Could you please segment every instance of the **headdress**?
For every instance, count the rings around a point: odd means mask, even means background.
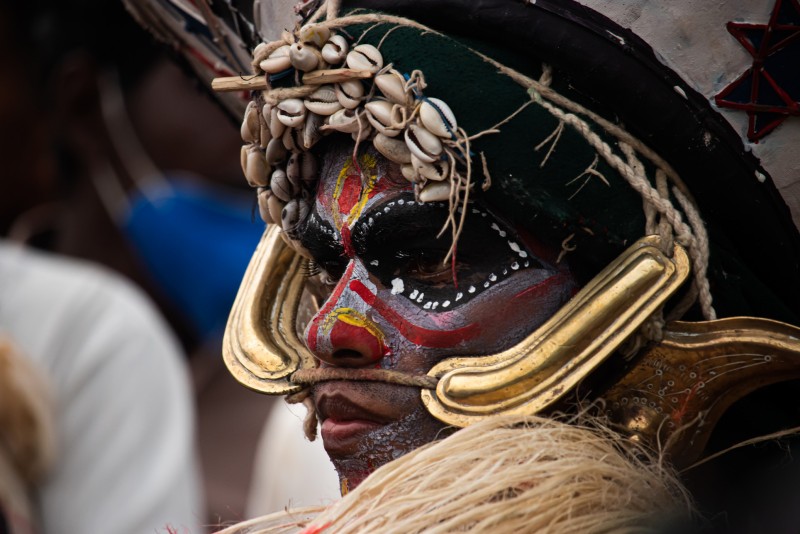
[[[304,279],[299,274],[304,260],[292,232],[311,208],[307,198],[314,181],[313,145],[326,129],[347,134],[401,164],[420,201],[449,201],[451,238],[457,252],[459,216],[469,209],[470,195],[481,196],[508,218],[559,244],[564,254],[594,277],[559,313],[515,347],[493,356],[445,359],[425,377],[404,378],[423,388],[424,404],[437,418],[460,426],[499,413],[539,413],[554,409],[579,385],[607,401],[608,415],[634,436],[650,441],[673,437],[677,451],[687,459],[700,453],[716,419],[733,401],[760,386],[796,373],[797,329],[776,319],[797,324],[800,295],[800,238],[784,198],[796,209],[798,194],[787,162],[799,156],[784,149],[798,134],[794,83],[780,72],[787,53],[797,50],[797,3],[777,0],[735,12],[710,9],[690,25],[708,24],[676,47],[674,29],[663,21],[683,21],[680,10],[637,5],[638,10],[601,1],[524,3],[507,0],[412,2],[347,2],[343,8],[331,0],[324,7],[308,1],[298,9],[299,24],[252,46],[252,71],[217,81],[216,87],[237,95],[252,90],[252,101],[237,100],[244,112],[242,164],[249,183],[259,189],[259,209],[270,225],[252,262],[231,316],[225,346],[228,367],[244,385],[270,393],[297,393],[307,381],[314,360],[297,336],[295,322]],[[205,18],[214,45],[240,50],[221,26],[221,16]],[[742,47],[753,64],[748,67],[727,49]],[[700,323],[667,323],[686,315]],[[674,432],[694,420],[695,431]],[[203,16],[210,13],[207,3],[199,2]]]

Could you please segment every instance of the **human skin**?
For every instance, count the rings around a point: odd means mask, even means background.
[[[447,202],[416,203],[411,185],[402,177],[398,165],[383,158],[372,147],[360,150],[357,164],[352,160],[353,143],[332,143],[324,153],[313,211],[296,231],[327,283],[327,298],[306,328],[304,339],[323,367],[388,369],[419,376],[446,357],[490,354],[511,347],[553,314],[575,292],[576,282],[566,265],[556,265],[554,252],[539,245],[533,236],[522,236],[478,202],[470,205],[454,263],[442,264],[452,240],[449,230],[436,238],[448,215]],[[388,383],[338,380],[315,384],[312,395],[322,423],[321,434],[327,451],[345,487],[353,488],[376,468],[451,431],[424,410],[418,388]]]

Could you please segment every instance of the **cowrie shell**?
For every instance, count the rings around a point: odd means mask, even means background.
[[[246,175],[247,159],[247,152],[250,145],[242,145],[240,152],[240,162],[243,175]]]
[[[425,129],[415,124],[411,124],[405,131],[405,140],[412,154],[416,156],[421,161],[431,163],[435,161],[441,153],[443,148],[441,142],[438,137]]]
[[[275,74],[286,70],[291,67],[291,61],[289,56],[290,48],[289,44],[280,47],[269,55],[268,58],[259,63],[259,67],[267,74]]]
[[[286,148],[285,148],[281,138],[273,138],[268,144],[266,150],[266,159],[269,164],[275,166],[284,160],[286,156]]]
[[[375,149],[388,159],[396,163],[405,164],[411,163],[412,159],[412,155],[404,140],[392,138],[380,133],[378,133],[373,140],[373,145]]]
[[[284,202],[288,202],[294,195],[294,190],[286,172],[282,169],[277,169],[271,174],[269,186],[274,195]]]
[[[257,146],[251,146],[247,151],[245,170],[245,176],[248,182],[251,187],[265,187],[268,183],[268,177],[270,169],[265,157],[264,152]]]
[[[320,129],[324,123],[325,117],[322,116],[315,113],[309,113],[303,126],[303,147],[307,150],[313,147],[323,135]]]
[[[316,158],[311,154],[307,152],[293,152],[288,161],[287,160],[286,173],[293,185],[299,190],[301,185],[309,191],[317,180],[317,165]]]
[[[357,114],[358,111],[344,108],[336,112],[327,119],[326,124],[321,127],[322,131],[333,130],[345,133],[354,133],[359,131],[359,121],[363,130],[368,129],[368,122],[362,114]]]
[[[279,138],[283,133],[286,127],[278,118],[278,109],[270,104],[265,104],[262,110],[262,114],[269,128],[271,137],[274,138]]]
[[[318,164],[317,159],[311,152],[303,152],[300,157],[301,172],[300,173],[301,181],[308,191],[313,189],[318,180]]]
[[[311,47],[302,43],[295,43],[291,45],[289,55],[291,65],[298,70],[305,72],[313,70],[318,66],[320,59],[318,52]]]
[[[401,133],[401,129],[392,127],[393,124],[397,124],[402,121],[402,117],[399,113],[399,108],[395,108],[391,102],[384,100],[373,100],[364,105],[367,112],[367,118],[374,128],[385,136],[394,137]]]
[[[303,151],[303,135],[301,129],[289,128],[283,133],[282,141],[285,148],[289,151]]]
[[[301,152],[292,152],[286,164],[286,174],[295,191],[299,191],[301,180],[301,160],[300,158]]]
[[[268,188],[264,187],[265,188],[259,188],[257,195],[259,214],[261,218],[264,222],[269,224],[274,223],[270,215],[268,202],[271,195],[272,197],[272,192]]]
[[[304,101],[305,107],[310,111],[317,114],[326,116],[331,115],[340,109],[342,109],[342,105],[337,97],[337,93],[331,85],[324,85],[309,95]]]
[[[415,156],[411,156],[411,162],[412,166],[417,174],[426,180],[439,181],[446,179],[449,175],[449,161],[438,159],[431,163],[424,162],[420,160]]]
[[[342,107],[350,109],[356,108],[362,100],[364,95],[364,86],[359,80],[351,80],[335,85],[335,94]]]
[[[257,141],[260,134],[260,128],[257,109],[254,101],[250,101],[248,104],[244,114],[243,121],[240,130],[241,136],[244,141],[248,143],[253,143]]]
[[[432,98],[428,98],[421,104],[419,112],[419,117],[422,124],[428,131],[440,137],[447,138],[451,138],[457,128],[457,124],[455,116],[447,104],[440,99]]]
[[[259,139],[261,148],[264,149],[272,138],[268,126],[266,122],[262,120],[259,121],[260,134]]]
[[[297,127],[304,121],[306,113],[306,108],[302,100],[293,98],[284,100],[277,104],[277,117],[280,122],[289,127]]]
[[[298,37],[302,42],[311,43],[318,47],[322,47],[329,39],[331,34],[330,30],[326,27],[316,24],[309,24],[300,28],[298,32]]]
[[[349,50],[349,46],[346,39],[340,35],[333,35],[329,40],[322,48],[321,55],[325,62],[332,65],[337,65],[343,62],[347,56]]]
[[[270,217],[274,223],[279,223],[281,220],[281,214],[285,203],[278,198],[274,193],[267,198],[267,206],[269,213]]]
[[[373,130],[367,121],[362,118],[362,127],[360,131],[358,130],[351,133],[351,137],[354,141],[359,142],[364,141],[369,138],[372,134]]]
[[[431,202],[448,200],[450,196],[450,185],[449,181],[442,181],[440,182],[430,182],[420,191],[419,196],[420,201],[425,202]]]
[[[265,50],[268,46],[268,43],[264,42],[260,42],[253,50],[252,56],[255,60],[259,62],[263,61],[268,56],[265,54]]]
[[[383,58],[379,50],[372,45],[367,44],[363,44],[357,46],[347,54],[346,64],[351,69],[370,72],[374,74],[383,68]]]
[[[297,226],[307,217],[310,212],[310,204],[306,201],[302,199],[293,199],[284,206],[281,215],[281,222],[283,230],[289,237],[296,238],[296,234]]]
[[[412,164],[402,164],[401,167],[401,173],[406,180],[412,183],[417,183],[422,180]]]
[[[388,72],[375,77],[374,82],[380,91],[392,102],[403,105],[408,105],[411,100],[410,93],[406,91],[405,86],[406,81],[402,75],[397,71],[393,69]]]

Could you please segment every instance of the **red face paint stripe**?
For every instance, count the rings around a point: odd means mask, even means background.
[[[512,299],[517,299],[526,298],[534,296],[541,296],[542,292],[549,291],[554,286],[563,286],[570,278],[564,273],[558,273],[534,285],[529,287],[513,296]]]
[[[345,224],[340,231],[342,239],[342,242],[345,254],[349,258],[353,258],[355,254],[352,245],[350,228]]]
[[[333,309],[344,290],[347,284],[344,282],[349,279],[355,267],[355,262],[350,262],[343,275],[341,282],[336,286],[323,307],[313,318],[307,339],[308,347],[312,352],[316,350],[318,332],[320,323]]]
[[[459,342],[471,339],[477,336],[480,331],[479,326],[474,323],[458,329],[447,331],[430,330],[410,323],[378,298],[361,282],[357,280],[352,280],[349,285],[350,289],[360,296],[364,302],[372,307],[407,339],[415,344],[432,348],[447,348],[455,346]]]

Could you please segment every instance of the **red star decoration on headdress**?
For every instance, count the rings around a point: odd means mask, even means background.
[[[769,22],[765,24],[756,24],[729,22],[726,28],[752,56],[753,62],[751,67],[715,97],[716,104],[721,107],[748,111],[748,139],[755,142],[767,135],[790,116],[800,116],[800,5],[799,0],[776,0]]]

